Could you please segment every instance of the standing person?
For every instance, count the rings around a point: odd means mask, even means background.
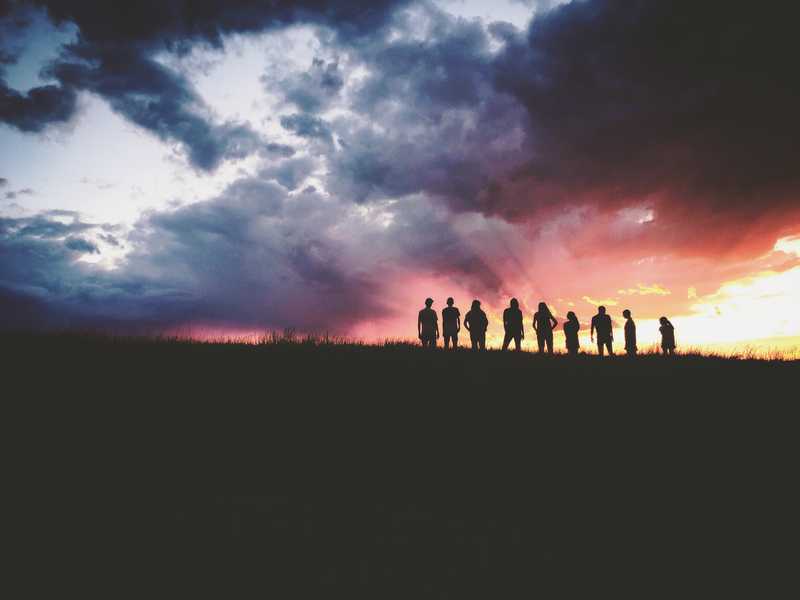
[[[597,330],[597,338],[598,354],[602,357],[604,353],[604,345],[608,352],[609,356],[613,356],[613,350],[612,346],[613,342],[612,323],[610,316],[606,314],[606,308],[603,306],[599,306],[597,315],[593,316],[591,322],[591,329],[590,336],[592,341],[594,341],[594,334]]]
[[[450,296],[447,300],[447,307],[442,310],[442,321],[443,327],[444,349],[449,348],[449,344],[452,340],[452,346],[455,350],[458,346],[458,334],[461,328],[460,312],[458,308],[454,307],[454,299]]]
[[[423,347],[435,348],[437,340],[439,336],[438,318],[436,313],[431,307],[434,301],[430,298],[425,299],[425,308],[419,311],[418,320],[418,333]]]
[[[512,298],[510,302],[509,308],[505,309],[503,315],[503,320],[505,333],[502,350],[506,351],[512,339],[514,340],[516,352],[521,350],[521,340],[524,339],[523,320],[522,313],[519,308],[519,304],[516,298]]]
[[[472,350],[485,350],[485,343],[486,331],[488,327],[488,320],[486,314],[482,310],[480,301],[476,299],[472,302],[470,311],[465,315],[464,324],[465,328],[470,332],[470,337]]]
[[[553,317],[551,312],[545,302],[540,302],[538,306],[538,310],[533,316],[533,327],[536,333],[538,345],[539,353],[543,353],[545,346],[547,347],[547,352],[552,354],[553,350],[553,330],[558,324],[557,320]]]
[[[638,350],[636,336],[636,325],[632,318],[631,310],[627,309],[623,311],[623,316],[626,320],[624,329],[625,339],[625,349],[628,356],[632,357],[636,355]]]
[[[670,321],[663,315],[659,320],[661,326],[660,326],[659,330],[662,336],[661,347],[664,355],[673,355],[676,347],[674,332],[674,327]]]
[[[578,332],[580,328],[580,324],[574,312],[570,311],[567,314],[567,319],[563,326],[566,341],[566,345],[569,355],[576,356],[579,350],[579,345]]]

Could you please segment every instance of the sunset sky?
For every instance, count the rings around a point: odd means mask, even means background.
[[[569,309],[578,313],[588,347],[588,321],[602,303],[621,328],[623,308],[632,309],[643,348],[658,341],[657,318],[666,314],[675,325],[678,346],[720,350],[800,347],[800,73],[792,3],[678,0],[456,0],[289,2],[159,0],[137,2],[0,0],[0,327],[239,335],[288,328],[375,340],[416,337],[416,314],[430,295],[439,311],[451,295],[464,314],[477,297],[490,317],[489,339],[495,346],[503,330],[499,318],[511,297],[519,298],[532,348],[531,313],[545,300],[560,322]]]

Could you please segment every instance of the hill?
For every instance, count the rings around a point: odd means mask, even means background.
[[[17,557],[32,557],[67,589],[111,593],[136,589],[172,596],[198,591],[228,596],[419,598],[570,596],[591,592],[629,596],[708,595],[728,587],[764,595],[781,588],[793,565],[795,492],[798,361],[737,360],[698,356],[615,358],[431,351],[400,344],[382,346],[275,340],[259,345],[19,334],[2,336],[10,465],[7,483],[17,504],[10,511],[24,527],[17,539]],[[27,579],[32,593],[43,580],[34,573]]]

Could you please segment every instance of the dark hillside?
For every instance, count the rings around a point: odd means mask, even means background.
[[[272,343],[258,346],[66,336],[6,336],[2,338],[9,473],[18,556],[34,557],[48,577],[34,571],[27,579],[31,592],[57,578],[61,589],[115,596],[130,591],[174,598],[202,591],[218,597],[509,598],[593,596],[709,596],[727,588],[773,596],[796,564],[797,387],[800,363],[648,356],[633,361],[489,353],[425,351],[415,347]]]

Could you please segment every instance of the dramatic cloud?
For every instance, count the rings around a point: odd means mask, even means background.
[[[514,214],[523,202],[533,213],[542,202],[555,199],[563,203],[586,202],[614,209],[636,202],[653,206],[655,219],[634,236],[635,244],[659,239],[677,250],[697,251],[704,243],[702,232],[713,232],[718,241],[709,242],[710,250],[721,253],[727,245],[752,253],[775,241],[767,233],[778,234],[786,228],[788,215],[796,216],[800,177],[796,166],[800,155],[796,142],[800,129],[800,75],[794,64],[794,8],[784,3],[760,11],[751,2],[733,1],[718,2],[593,0],[568,4],[535,19],[524,37],[511,38],[495,64],[497,86],[518,98],[529,114],[527,133],[533,149],[526,166],[518,175],[526,185],[522,195],[505,195],[498,211]],[[760,240],[748,240],[752,228],[759,228]]]
[[[798,260],[771,253],[778,238],[799,232],[800,200],[800,77],[794,63],[794,21],[785,3],[763,8],[741,1],[584,0],[563,4],[537,2],[536,15],[524,31],[509,23],[455,17],[433,2],[188,2],[168,0],[117,5],[105,2],[0,3],[0,20],[13,30],[14,16],[34,5],[55,24],[72,24],[77,34],[41,72],[49,84],[22,91],[0,86],[0,121],[27,132],[71,118],[80,91],[98,95],[117,113],[185,154],[193,167],[211,172],[226,160],[253,157],[202,192],[150,210],[125,230],[86,222],[78,214],[46,212],[0,221],[0,287],[4,303],[57,321],[173,327],[181,324],[351,332],[363,324],[407,317],[409,302],[454,290],[463,306],[472,296],[484,299],[491,318],[513,294],[527,311],[546,298],[559,315],[574,308],[583,317],[598,304],[641,311],[688,311],[694,301],[712,301],[721,285],[759,269],[779,274],[795,268]],[[198,49],[224,53],[229,36],[274,31],[302,23],[304,63],[278,60],[249,74],[259,98],[246,98],[226,115],[246,115],[245,102],[257,102],[274,139],[265,139],[245,117],[223,119],[188,71],[166,66]],[[0,44],[1,68],[18,60],[14,46]],[[91,265],[112,255],[114,269]],[[25,191],[5,189],[7,199]]]
[[[186,53],[194,43],[222,49],[224,36],[236,33],[253,33],[297,22],[306,22],[332,28],[344,38],[370,33],[380,26],[396,2],[374,2],[367,9],[359,2],[337,2],[335,6],[313,1],[256,3],[244,0],[237,2],[200,1],[188,3],[181,0],[127,3],[123,11],[115,4],[88,0],[67,2],[43,1],[4,3],[0,10],[0,18],[12,14],[10,6],[24,12],[32,5],[41,6],[56,24],[71,23],[78,27],[78,40],[66,46],[63,56],[46,70],[46,75],[61,84],[34,88],[24,95],[9,88],[0,80],[0,120],[25,131],[40,131],[49,124],[68,120],[76,109],[76,90],[87,90],[103,96],[117,112],[164,140],[173,141],[185,148],[192,164],[201,170],[214,170],[222,160],[248,156],[265,143],[246,123],[214,123],[207,108],[186,79],[155,61],[156,52]],[[328,71],[320,85],[336,88],[335,72]],[[3,54],[7,63],[15,57]]]
[[[145,216],[127,237],[134,249],[114,272],[97,270],[77,259],[79,254],[98,254],[100,249],[89,237],[108,242],[107,226],[84,223],[76,215],[52,214],[0,221],[0,251],[13,260],[4,260],[0,283],[6,297],[28,295],[32,304],[50,309],[39,316],[47,323],[56,315],[73,323],[113,325],[118,328],[147,325],[164,327],[191,324],[242,326],[261,328],[299,327],[309,330],[345,333],[359,321],[394,316],[384,292],[414,272],[459,274],[476,289],[496,290],[500,281],[461,240],[445,220],[446,214],[423,199],[388,205],[374,214],[308,190],[290,197],[284,189],[260,176],[236,181],[217,198],[169,211],[152,212]]]

